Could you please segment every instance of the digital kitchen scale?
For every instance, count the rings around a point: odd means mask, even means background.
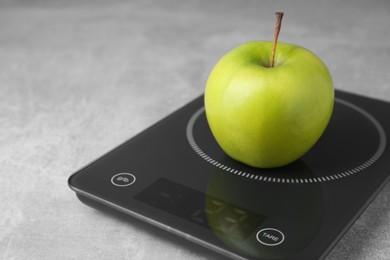
[[[323,259],[337,242],[390,179],[390,154],[388,139],[390,135],[390,103],[336,90],[336,97],[333,115],[324,134],[311,150],[296,162],[281,168],[266,170],[249,167],[230,158],[220,149],[213,137],[208,126],[204,110],[203,95],[72,175],[69,179],[69,185],[83,202],[93,207],[113,209],[159,227],[233,259]]]

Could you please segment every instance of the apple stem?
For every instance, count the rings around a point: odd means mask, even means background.
[[[275,55],[277,42],[281,27],[282,20],[284,13],[285,12],[276,12],[275,14],[277,17],[276,25],[274,33],[274,37],[272,49],[272,55],[270,65],[271,68],[275,66],[274,65]]]

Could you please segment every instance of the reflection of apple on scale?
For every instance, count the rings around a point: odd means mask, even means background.
[[[111,209],[142,220],[234,259],[323,259],[389,180],[390,160],[387,137],[390,132],[389,103],[340,91],[334,91],[329,73],[324,64],[312,53],[296,45],[278,44],[275,57],[268,61],[277,44],[264,42],[252,42],[240,46],[223,57],[210,74],[204,97],[199,97],[174,113],[75,173],[69,179],[69,185],[84,203],[100,209]],[[278,14],[278,29],[283,15]],[[265,111],[261,116],[257,116],[258,111]],[[239,80],[243,77],[250,80]]]

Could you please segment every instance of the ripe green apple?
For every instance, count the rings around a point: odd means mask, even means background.
[[[273,42],[248,42],[233,49],[220,59],[211,72],[207,81],[205,89],[205,109],[207,120],[213,135],[220,146],[230,157],[241,162],[254,167],[267,168],[279,167],[290,163],[299,158],[309,150],[321,136],[329,122],[333,110],[334,100],[334,90],[331,76],[325,64],[315,54],[304,48],[296,45],[278,42],[277,46],[274,67],[269,67]]]

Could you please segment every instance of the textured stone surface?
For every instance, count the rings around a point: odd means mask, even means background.
[[[220,56],[238,44],[252,40],[273,38],[274,11],[281,9],[286,12],[280,39],[307,47],[319,55],[328,65],[337,88],[390,101],[390,2],[386,0],[358,1],[254,1],[215,0],[211,1],[181,0],[100,1],[20,0],[0,1],[0,259],[224,259],[217,255],[135,220],[129,222],[86,207],[79,202],[67,186],[67,179],[72,172],[140,131],[203,92],[204,84],[209,71]],[[384,189],[332,251],[327,259],[390,259],[390,184]]]

